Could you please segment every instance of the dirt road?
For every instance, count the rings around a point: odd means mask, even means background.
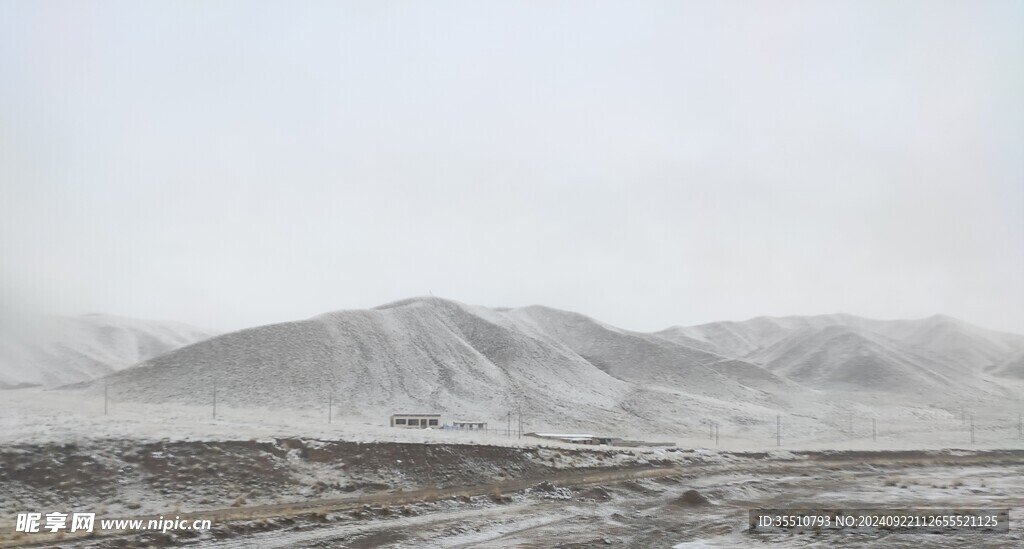
[[[117,547],[194,544],[213,547],[310,547],[438,546],[443,547],[496,546],[568,547],[593,545],[661,546],[698,540],[706,546],[717,541],[746,544],[746,510],[752,507],[783,506],[801,502],[921,506],[943,504],[1021,508],[1024,457],[1021,452],[947,453],[923,452],[809,453],[781,460],[758,454],[734,455],[728,463],[696,463],[668,466],[650,465],[574,470],[460,486],[399,491],[385,491],[346,497],[210,509],[194,516],[213,520],[214,530],[203,533],[106,532],[93,538],[51,537],[41,533],[3,541],[0,547],[47,546],[53,544],[86,547]],[[698,489],[713,501],[703,507],[674,504],[684,489]],[[1019,526],[1005,539],[965,540],[978,546],[1002,547],[1020,540]],[[798,540],[759,540],[798,546]],[[149,519],[158,515],[131,517]]]

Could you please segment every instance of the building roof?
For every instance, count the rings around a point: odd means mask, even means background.
[[[406,416],[427,417],[440,417],[441,414],[434,414],[430,413],[426,414],[418,413],[396,413],[391,415],[392,417],[399,416]]]

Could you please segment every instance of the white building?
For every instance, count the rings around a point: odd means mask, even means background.
[[[456,420],[452,422],[452,428],[456,430],[487,430],[487,423],[479,421]]]
[[[441,417],[440,414],[394,414],[390,416],[390,426],[401,428],[440,428],[441,423],[440,421]]]

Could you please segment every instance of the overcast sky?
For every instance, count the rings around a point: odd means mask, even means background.
[[[368,307],[427,293],[486,306],[550,305],[637,331],[753,316],[846,312],[881,318],[921,317],[941,312],[993,328],[1024,332],[1024,1],[820,2],[556,2],[253,2],[45,2],[0,0],[0,281],[5,305],[29,305],[67,314],[96,312],[181,321],[221,330],[309,317],[330,310]]]

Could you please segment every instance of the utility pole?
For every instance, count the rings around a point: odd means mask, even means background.
[[[108,415],[108,396],[109,380],[105,380],[104,393],[104,415]]]
[[[961,406],[961,423],[963,426],[966,422],[966,418],[965,411],[963,406]]]
[[[1019,412],[1018,417],[1018,436],[1019,440],[1024,440],[1024,418]]]
[[[719,425],[716,421],[715,426],[715,439],[716,447],[719,443]]]
[[[333,405],[333,395],[329,395],[329,412],[328,423],[330,424],[332,423]]]
[[[522,439],[523,429],[523,424],[522,411],[521,402],[518,405],[518,438]]]
[[[777,414],[777,446],[781,446],[781,414]]]
[[[876,419],[872,418],[872,438],[873,442],[876,442]]]
[[[974,417],[973,413],[971,414],[970,423],[971,443],[974,444],[975,442],[975,432]]]
[[[214,379],[212,389],[213,387],[212,412],[212,417],[215,421],[216,417],[216,406],[217,392],[216,381]]]
[[[714,438],[714,422],[709,420],[709,440]]]
[[[849,412],[848,426],[848,430],[849,434],[853,435],[853,412]]]
[[[508,411],[507,416],[507,437],[511,439],[511,411]]]

